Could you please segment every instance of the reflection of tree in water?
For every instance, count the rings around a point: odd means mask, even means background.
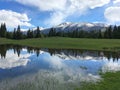
[[[8,50],[13,49],[15,54],[16,53],[17,53],[19,57],[21,52],[21,51],[23,48],[27,49],[27,52],[30,53],[36,53],[37,58],[38,57],[40,53],[40,50],[42,50],[50,53],[51,56],[57,54],[62,54],[63,53],[68,56],[71,55],[75,57],[78,56],[82,55],[83,57],[87,55],[95,57],[107,57],[107,58],[109,61],[112,57],[113,59],[113,61],[118,60],[120,57],[120,52],[115,52],[101,51],[93,51],[87,50],[73,49],[44,49],[29,47],[17,45],[13,45],[8,44],[4,45],[0,45],[0,52],[1,58],[5,58],[6,56],[7,49]]]
[[[118,60],[120,57],[120,52],[104,52],[105,57],[107,57],[109,61],[111,58],[113,58],[113,61]]]
[[[0,52],[1,58],[5,58],[6,54],[7,49],[8,50],[6,45],[1,45],[0,48]]]
[[[48,49],[48,52],[52,55],[50,56],[57,54],[62,54],[63,53],[68,56],[71,55],[75,57],[78,56],[82,55],[80,56],[86,57],[87,55],[95,57],[107,57],[107,58],[109,61],[112,57],[113,59],[113,61],[118,60],[120,57],[120,52],[113,52],[105,51],[101,51],[87,50],[73,49],[67,49],[69,50],[65,49],[67,50],[61,49]]]

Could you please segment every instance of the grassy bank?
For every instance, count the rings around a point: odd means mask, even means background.
[[[31,39],[17,40],[12,40],[8,39],[0,38],[0,44],[14,44],[25,45],[34,47],[47,48],[56,48],[71,49],[82,49],[97,50],[106,50],[111,51],[115,50],[120,51],[120,39],[88,39],[72,38],[66,38],[56,37],[52,37],[50,38],[44,38],[40,39],[42,38],[34,39],[35,38]]]
[[[120,90],[120,72],[118,72],[112,73],[108,72],[102,75],[103,80],[95,84],[89,83],[83,83],[81,86],[81,88],[77,88],[74,90]]]

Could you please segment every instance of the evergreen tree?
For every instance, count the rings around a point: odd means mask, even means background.
[[[104,38],[109,38],[108,31],[107,27],[104,33]]]
[[[48,35],[49,37],[54,36],[54,28],[51,28]]]
[[[14,28],[13,35],[13,39],[17,39],[16,32],[16,28]]]
[[[118,26],[118,28],[117,33],[118,31],[117,35],[118,33],[117,38],[120,39],[120,26]]]
[[[1,36],[1,25],[0,27],[0,38]]]
[[[113,29],[113,38],[117,38],[118,31],[117,33],[118,30],[118,27],[115,25]]]
[[[27,31],[27,38],[31,38],[30,33],[31,32],[30,29]]]
[[[20,29],[20,25],[19,24],[17,30],[16,35],[16,39],[22,39],[22,33]]]
[[[111,24],[108,28],[108,37],[109,39],[113,38],[112,28]]]
[[[4,22],[3,26],[4,30],[3,33],[3,37],[6,37],[7,27],[6,29],[6,24]]]
[[[34,38],[34,34],[32,29],[31,31],[30,28],[27,32],[27,38]]]
[[[102,33],[100,29],[98,33],[98,38],[102,38]]]
[[[41,33],[39,27],[37,27],[35,38],[40,38],[41,37]]]
[[[12,39],[13,37],[13,33],[11,32],[6,32],[6,38]]]
[[[6,29],[6,24],[4,23],[5,24],[1,24],[0,31],[0,37],[6,37],[7,27]]]

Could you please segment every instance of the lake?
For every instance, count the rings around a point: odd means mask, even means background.
[[[80,87],[82,81],[83,82],[87,82],[94,83],[98,82],[102,79],[100,75],[100,73],[120,71],[120,52],[97,51],[68,49],[58,49],[38,48],[34,48],[25,46],[13,45],[0,45],[0,90],[73,90],[77,87]]]

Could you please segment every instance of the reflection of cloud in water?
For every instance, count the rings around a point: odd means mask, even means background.
[[[106,60],[104,66],[103,64],[102,71],[103,73],[108,72],[113,72],[120,71],[120,60],[114,61],[113,60],[113,59],[109,60]]]
[[[90,53],[85,53],[81,54],[81,53],[77,55],[76,55],[73,53],[69,53],[69,54],[63,51],[62,53],[62,51],[59,53],[56,52],[53,56],[55,56],[65,60],[102,60],[107,58],[103,56],[94,55],[88,54]],[[46,53],[44,50],[43,53]],[[41,51],[42,51],[42,50],[41,49]]]
[[[74,82],[89,81],[95,81],[95,82],[99,79],[100,79],[99,75],[94,75],[90,73],[88,73],[85,71],[86,70],[77,66],[75,67],[71,65],[71,66],[68,65],[64,63],[64,59],[63,61],[62,59],[58,57],[53,55],[53,56],[48,55],[50,56],[46,57],[43,57],[45,61],[49,63],[51,65],[49,66],[56,70],[55,72],[49,73],[53,75],[51,76],[55,76],[53,77],[61,81],[62,82],[66,81],[70,82]]]
[[[15,55],[13,51],[8,51],[6,54],[6,58],[1,58],[0,56],[0,68],[5,69],[7,69],[19,66],[24,66],[28,63],[29,59],[27,58],[31,55],[29,54],[21,54],[18,58],[18,56],[16,53]]]
[[[56,71],[44,70],[40,70],[39,72],[31,74],[24,75],[8,80],[10,79],[0,82],[0,90],[7,90],[7,88],[15,88],[14,90],[16,89],[17,90],[17,87],[21,86],[21,88],[24,86],[25,87],[26,87],[28,88],[26,89],[33,88],[34,86],[34,90],[38,90],[39,87],[39,90],[74,90],[75,87],[79,87],[80,86],[80,82],[83,81],[87,81],[91,82],[89,81],[93,82],[97,80],[98,79],[100,79],[99,76],[91,75],[93,74],[84,75],[80,74],[83,72],[79,72],[79,75],[78,73],[74,74],[73,75],[71,70],[66,72],[62,71],[63,70]],[[24,85],[22,86],[20,85]],[[72,84],[72,88],[71,86]],[[30,86],[28,87],[26,86]],[[31,90],[33,89],[29,89]]]

